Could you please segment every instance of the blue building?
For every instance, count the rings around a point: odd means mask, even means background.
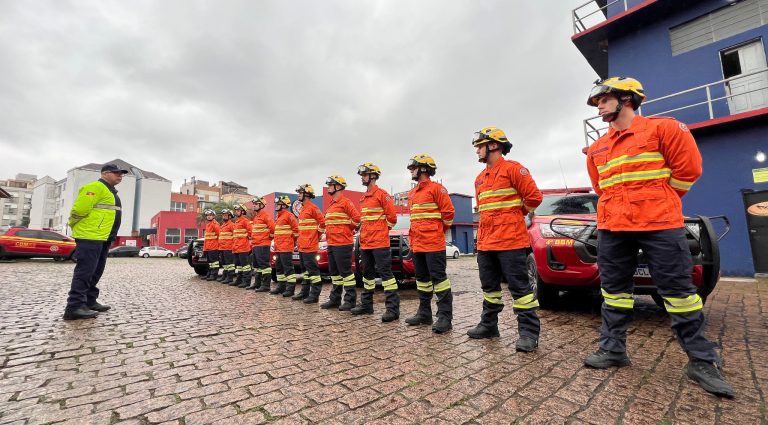
[[[454,206],[455,212],[454,222],[451,228],[450,238],[462,253],[474,253],[474,238],[473,223],[472,196],[455,193],[449,194]]]
[[[768,36],[768,0],[621,0],[617,1],[595,0],[573,10],[574,43],[600,77],[625,76],[636,78],[643,84],[647,98],[638,112],[646,116],[660,115],[674,117],[686,124],[696,139],[703,158],[704,174],[683,200],[685,215],[727,216],[731,223],[731,232],[720,242],[722,274],[749,276],[758,273],[768,273],[768,165],[765,161],[768,153],[768,72],[765,40]],[[606,131],[606,126],[598,117],[584,120],[585,141],[590,144]],[[590,85],[586,81],[582,89],[586,98]]]

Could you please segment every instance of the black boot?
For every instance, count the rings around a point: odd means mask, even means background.
[[[435,333],[440,334],[447,332],[452,329],[452,324],[450,319],[445,316],[438,316],[438,319],[432,327],[432,331]]]
[[[309,295],[303,300],[303,303],[308,304],[318,303],[319,299],[322,289],[322,283],[311,284]]]
[[[217,279],[218,275],[218,268],[210,268],[209,271],[208,275],[206,278],[207,281],[213,281]]]
[[[233,283],[235,276],[235,272],[231,270],[230,270],[226,272],[226,276],[224,280],[221,282],[224,284],[230,285]]]
[[[85,306],[72,310],[65,310],[63,317],[64,320],[69,320],[88,319],[97,317],[98,313],[99,312],[91,310]]]
[[[419,299],[419,305],[416,314],[406,319],[405,321],[409,326],[426,325],[431,325],[433,322],[431,306],[432,292],[424,291],[418,291]]]
[[[400,310],[400,299],[399,294],[397,289],[393,290],[385,291],[385,305],[386,309],[385,313],[381,317],[382,322],[390,322],[398,319]]]
[[[270,291],[271,281],[271,274],[262,274],[258,275],[255,276],[257,280],[261,279],[261,283],[259,287],[254,291],[259,292],[268,292]]]
[[[257,272],[253,273],[248,273],[253,275],[253,281],[251,284],[250,282],[251,278],[250,275],[247,282],[250,283],[247,287],[245,289],[249,290],[253,290],[257,289],[260,285],[260,274]]]
[[[449,331],[452,327],[451,320],[452,322],[452,308],[453,298],[451,288],[437,293],[436,292],[437,303],[437,321],[432,328],[433,332],[440,334]]]
[[[340,311],[350,311],[355,307],[357,298],[356,295],[356,286],[343,286],[344,294],[344,301],[338,309]]]
[[[276,287],[272,289],[269,293],[274,295],[281,294],[285,291],[286,287],[286,282],[284,281],[278,281]]]
[[[688,377],[699,384],[705,390],[717,396],[732,398],[734,397],[734,390],[725,379],[722,375],[720,369],[714,363],[693,359],[689,361],[686,369],[686,373]]]
[[[589,367],[599,369],[605,369],[611,367],[621,367],[628,366],[632,363],[625,352],[613,352],[601,349],[598,350],[598,351],[590,355],[585,359],[584,364]]]
[[[296,283],[294,282],[287,282],[284,291],[282,292],[282,296],[285,297],[289,297],[294,296]]]
[[[470,338],[475,339],[491,338],[500,336],[498,326],[486,326],[482,324],[478,324],[476,327],[466,332]]]
[[[516,343],[516,348],[515,346],[517,352],[532,352],[536,350],[538,346],[538,341],[531,337],[523,336],[518,339]]]
[[[310,288],[310,284],[308,283],[303,283],[301,286],[301,290],[290,298],[293,300],[302,300],[309,296]]]
[[[353,315],[372,314],[374,313],[373,304],[373,290],[364,290],[361,296],[361,304],[355,307],[350,310]]]
[[[339,307],[342,293],[343,289],[342,285],[333,284],[329,297],[328,301],[327,301],[319,306],[323,309],[329,309]]]
[[[215,281],[222,283],[225,281],[227,274],[227,270],[225,269],[221,269],[221,274],[220,274],[216,277]]]
[[[248,288],[251,284],[250,285],[251,276],[251,272],[247,271],[241,273],[241,280],[239,285],[237,286],[240,288]]]
[[[231,286],[239,286],[241,282],[242,273],[238,271],[235,271],[233,280],[228,284]]]

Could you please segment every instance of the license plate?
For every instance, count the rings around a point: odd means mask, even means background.
[[[639,266],[641,267],[637,267],[634,277],[651,278],[650,272],[648,267],[646,266]]]
[[[300,256],[298,253],[293,253],[292,255],[292,259],[295,260],[299,260]]]

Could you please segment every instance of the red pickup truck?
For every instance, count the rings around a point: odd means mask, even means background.
[[[52,258],[58,261],[71,260],[76,247],[75,240],[69,237],[53,231],[44,229],[38,229],[14,227],[4,233],[0,234],[0,259],[5,258]]]

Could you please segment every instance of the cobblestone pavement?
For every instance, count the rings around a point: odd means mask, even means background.
[[[472,341],[464,333],[478,322],[481,305],[476,263],[472,257],[448,262],[456,296],[453,332],[436,336],[427,327],[413,328],[403,322],[417,307],[415,290],[404,290],[400,322],[381,324],[383,296],[377,292],[376,316],[357,316],[197,279],[183,259],[110,259],[102,284],[102,301],[114,307],[94,320],[65,322],[61,318],[74,264],[48,261],[23,261],[0,264],[0,424],[138,424],[157,423],[180,424],[336,423],[431,424],[447,423],[604,424],[610,423],[691,424],[766,424],[765,396],[768,385],[768,282],[723,281],[707,303],[708,336],[722,344],[726,375],[737,390],[736,400],[717,400],[690,382],[681,372],[687,359],[672,336],[665,314],[647,297],[640,297],[629,342],[633,367],[603,371],[582,368],[582,359],[596,349],[600,300],[582,296],[565,296],[558,311],[542,311],[543,335],[538,353],[523,354],[513,351],[517,334],[507,293],[500,339]]]

